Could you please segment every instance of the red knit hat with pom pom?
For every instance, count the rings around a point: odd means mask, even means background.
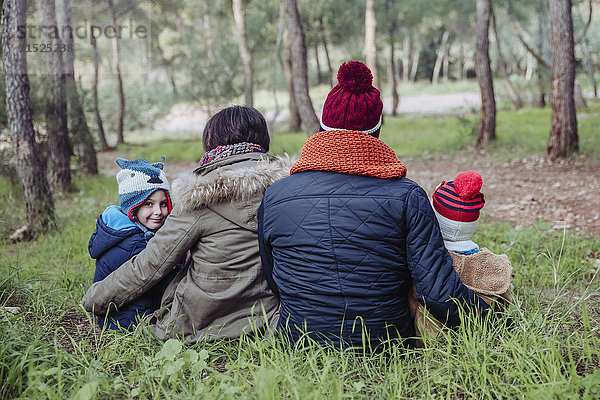
[[[472,222],[478,220],[480,213],[480,209],[484,206],[485,202],[484,196],[480,191],[482,187],[482,178],[479,173],[472,171],[467,171],[459,174],[454,181],[444,182],[436,189],[432,197],[433,208],[441,215],[452,220],[462,222]]]
[[[366,65],[358,61],[350,61],[341,65],[337,73],[338,84],[330,91],[324,104],[321,120],[321,129],[326,131],[340,129],[361,131],[376,137],[379,136],[383,106],[378,89],[372,86],[373,77],[371,72]]]

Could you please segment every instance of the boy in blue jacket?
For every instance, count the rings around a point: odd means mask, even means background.
[[[129,160],[117,158],[116,162],[121,168],[116,177],[118,184],[120,206],[111,205],[98,217],[96,229],[89,240],[89,252],[92,258],[96,260],[96,268],[93,282],[97,282],[105,278],[122,264],[144,249],[147,243],[164,223],[172,208],[169,183],[163,170],[163,163],[151,163],[145,159]],[[162,295],[166,287],[174,275],[174,270],[170,275],[132,302],[118,309],[111,308],[103,318],[96,317],[100,327],[116,330],[123,329],[133,331],[139,320],[159,308]]]

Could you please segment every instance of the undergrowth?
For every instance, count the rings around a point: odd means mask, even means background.
[[[77,398],[220,398],[300,399],[345,398],[474,398],[483,399],[514,398],[574,398],[595,399],[600,397],[600,308],[599,259],[600,239],[577,233],[549,231],[543,223],[524,229],[483,218],[473,240],[497,253],[507,253],[513,264],[514,302],[507,311],[514,321],[513,328],[465,318],[460,327],[427,342],[423,348],[408,349],[391,342],[387,352],[363,355],[358,352],[311,345],[304,348],[292,348],[276,337],[246,337],[187,345],[177,340],[158,342],[143,335],[102,331],[92,327],[95,321],[81,309],[80,301],[92,280],[94,265],[87,253],[87,241],[103,208],[117,200],[114,177],[94,177],[75,180],[77,190],[57,202],[58,229],[30,243],[10,244],[3,239],[0,249],[0,307],[19,307],[15,315],[5,312],[0,321],[0,398]],[[10,215],[21,208],[13,187],[2,181],[0,196],[14,199],[10,211],[2,210],[3,218],[18,218]]]

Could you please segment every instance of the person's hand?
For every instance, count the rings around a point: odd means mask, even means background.
[[[97,315],[104,315],[106,311],[101,304],[96,304],[94,301],[94,295],[97,291],[97,287],[101,282],[97,282],[92,284],[84,296],[82,300],[82,304],[85,310],[93,313]]]

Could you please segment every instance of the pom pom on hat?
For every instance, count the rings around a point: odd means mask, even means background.
[[[122,169],[118,172],[116,176],[119,192],[119,200],[122,211],[128,215],[129,219],[135,220],[134,212],[136,208],[142,204],[157,190],[163,190],[167,197],[168,212],[170,213],[172,209],[172,205],[170,197],[170,188],[169,183],[163,170],[164,166],[163,162],[151,163],[143,158],[132,160],[128,160],[118,157],[115,161]]]
[[[375,137],[379,136],[382,118],[383,105],[379,90],[372,86],[373,77],[371,72],[366,65],[358,61],[350,61],[341,65],[338,71],[338,84],[330,91],[324,104],[320,123],[322,131],[339,130],[337,129],[360,131]]]
[[[480,213],[480,209],[484,207],[485,202],[484,195],[480,192],[482,185],[482,178],[479,173],[472,171],[467,171],[458,175],[454,181],[444,182],[436,189],[432,197],[432,204],[437,213],[451,220],[461,222],[472,222],[478,220]]]
[[[339,84],[345,91],[357,94],[367,92],[372,86],[373,77],[371,72],[365,64],[357,61],[350,61],[341,65],[338,71],[337,77]]]
[[[462,198],[467,200],[471,199],[477,195],[480,191],[482,187],[482,178],[480,174],[476,172],[472,171],[467,171],[461,173],[455,178],[454,183],[455,188],[458,195]]]

